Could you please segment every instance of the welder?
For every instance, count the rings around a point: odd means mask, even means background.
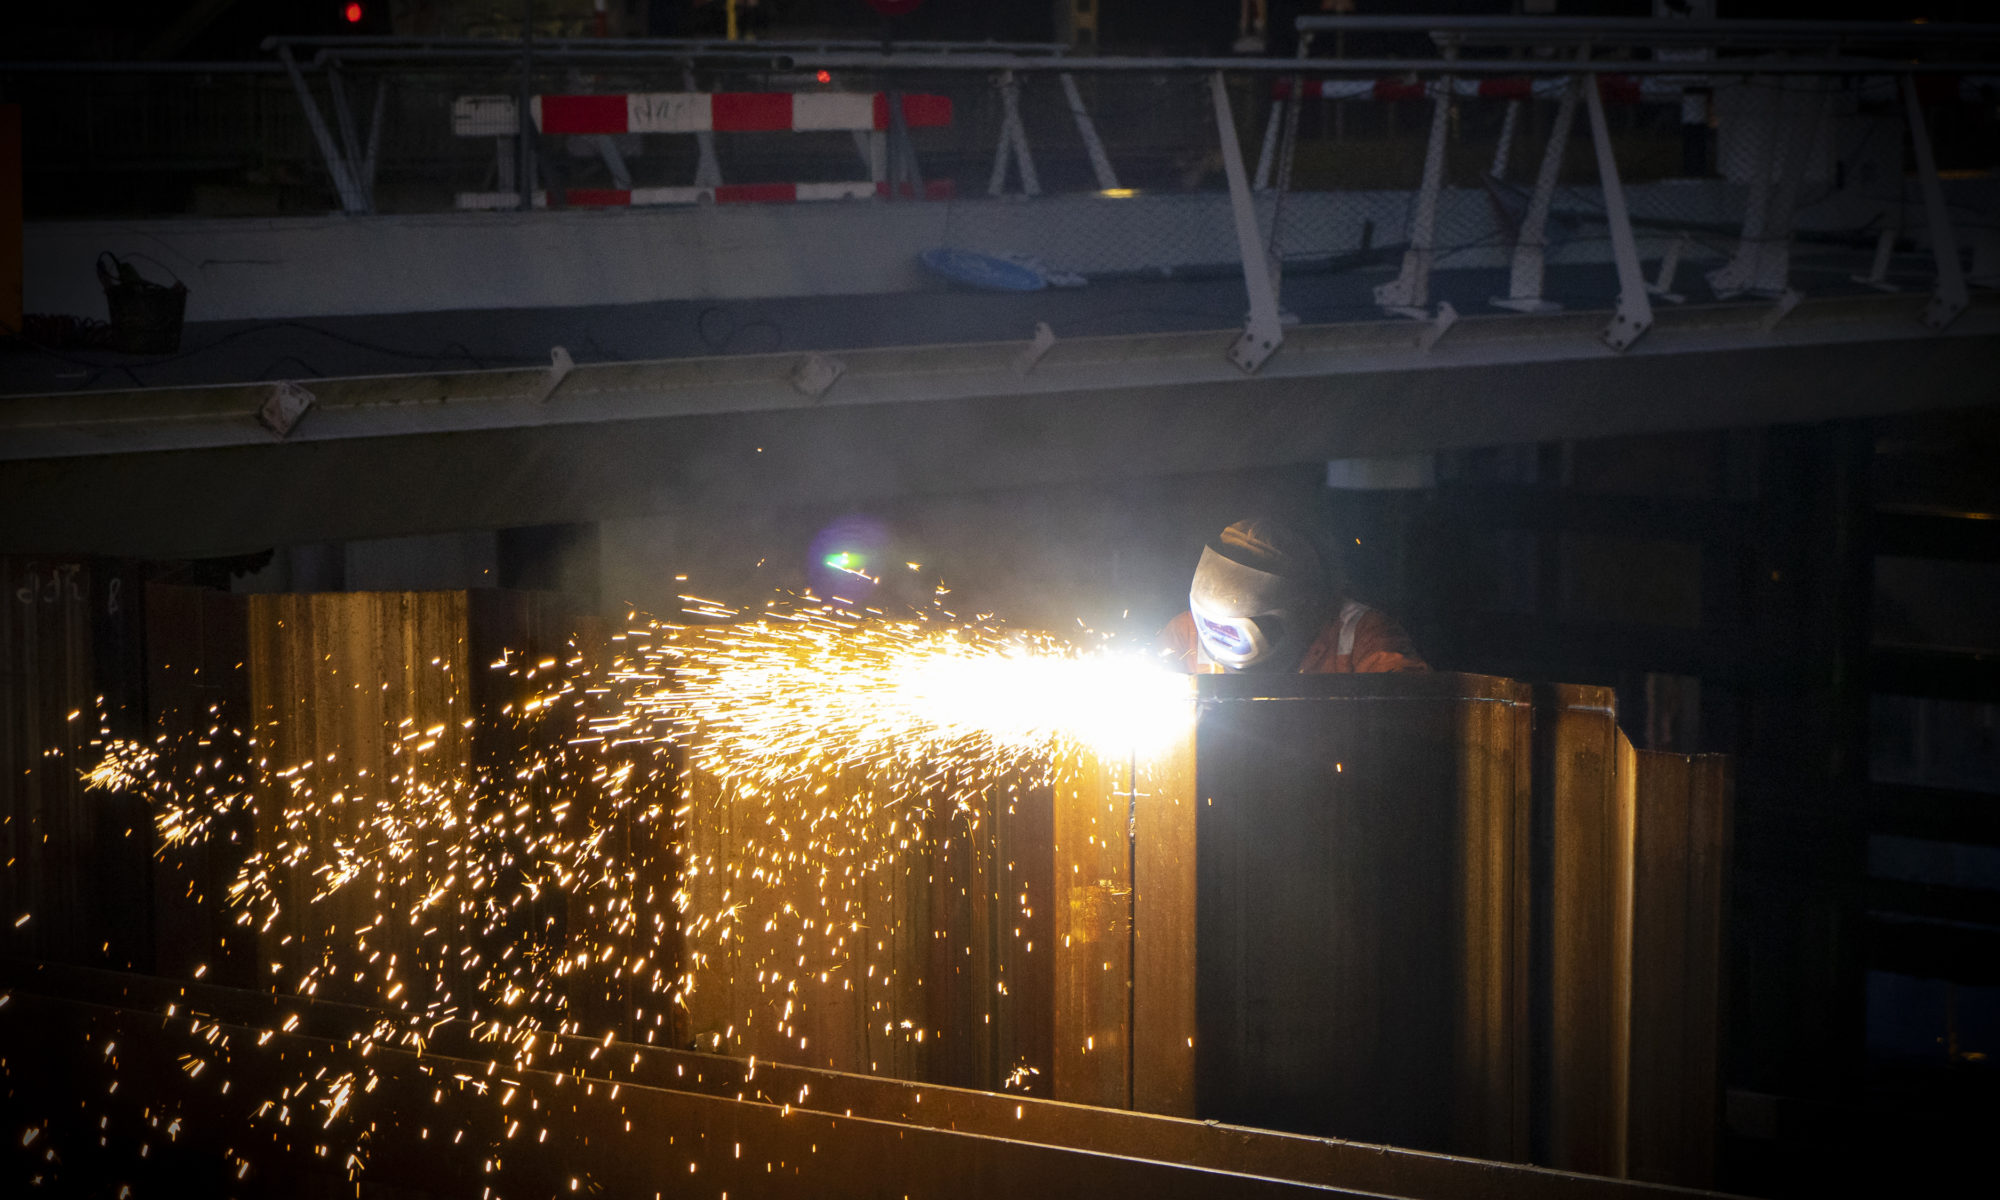
[[[1188,611],[1180,614],[1161,632],[1160,645],[1190,672],[1349,673],[1423,672],[1430,669],[1416,651],[1407,633],[1388,615],[1344,594],[1335,571],[1304,533],[1270,518],[1248,518],[1231,524],[1205,546],[1192,580]]]

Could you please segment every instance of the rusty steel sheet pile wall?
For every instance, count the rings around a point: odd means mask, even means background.
[[[138,573],[131,564],[102,560],[0,558],[0,778],[0,932],[9,951],[59,961],[150,968],[151,944],[147,815],[141,802],[120,792],[87,791],[81,776],[96,762],[94,747],[102,737],[134,737],[145,727]]]
[[[1543,1051],[1537,1063],[1546,1124],[1537,1137],[1538,1159],[1562,1168],[1612,1175],[1624,1174],[1631,1016],[1631,893],[1634,767],[1631,746],[1617,727],[1613,688],[1555,684],[1536,688],[1536,891],[1538,937],[1536,1014]]]
[[[451,979],[436,945],[395,927],[408,877],[312,900],[304,874],[281,879],[279,919],[252,939],[216,893],[240,859],[214,843],[148,875],[149,839],[107,836],[105,795],[83,796],[77,776],[90,739],[67,714],[94,705],[107,664],[126,664],[145,687],[107,692],[112,725],[199,734],[200,720],[239,721],[273,770],[241,842],[266,853],[297,832],[275,818],[287,796],[311,793],[318,836],[360,839],[387,786],[446,788],[519,770],[524,821],[561,802],[609,839],[613,858],[672,924],[672,890],[685,887],[680,923],[654,955],[694,984],[679,1012],[618,963],[593,962],[560,985],[568,1018],[632,1044],[724,1051],[807,1087],[834,1087],[832,1071],[994,1092],[993,1102],[1055,1099],[1686,1184],[1712,1181],[1718,1117],[1722,907],[1730,828],[1728,761],[1636,751],[1619,731],[1609,690],[1458,675],[1201,677],[1193,731],[1142,759],[1072,750],[1050,770],[965,786],[941,766],[921,797],[855,771],[809,781],[865,816],[831,840],[809,818],[770,838],[768,800],[694,767],[685,747],[593,748],[598,776],[649,756],[672,821],[642,827],[591,783],[536,776],[526,764],[559,762],[554,731],[511,719],[549,680],[491,666],[506,651],[538,670],[594,671],[619,641],[547,595],[487,591],[253,596],[144,585],[127,613],[94,612],[115,566],[70,588],[9,562],[5,690],[10,903],[34,916],[9,942],[14,954],[88,964],[106,940],[135,952],[113,963],[282,991],[354,945],[335,933],[380,924],[370,946]],[[480,934],[531,954],[566,955],[614,943],[608,910],[559,896]],[[126,849],[137,899],[117,911],[81,884]],[[383,1005],[383,995],[321,971],[318,999]],[[723,939],[701,921],[733,907],[748,915]],[[114,916],[146,928],[103,936]],[[858,1114],[865,1086],[838,1084]]]
[[[224,591],[147,582],[144,589],[146,725],[175,778],[224,780],[245,771],[249,746],[236,732],[249,729],[246,599]],[[155,830],[152,839],[159,862],[153,873],[155,971],[169,977],[190,977],[206,968],[202,977],[243,987],[256,983],[256,937],[238,925],[224,899],[255,834],[241,812],[224,817],[212,835],[178,845],[162,845]]]
[[[944,778],[926,796],[905,796],[859,769],[816,775],[804,792],[735,786],[691,765],[685,778],[679,827],[685,847],[691,1028],[697,1047],[767,1060],[965,1086],[1046,1094],[1051,1076],[1049,1037],[1053,913],[1049,901],[1050,795],[1046,785],[1021,777],[968,792]],[[715,927],[722,913],[732,914],[726,937]],[[773,846],[770,830],[786,829]]]
[[[1202,1116],[1511,1161],[1527,1158],[1527,845],[1530,718],[1527,686],[1489,677],[1438,674],[1417,676],[1204,677],[1197,740],[1197,1096]]]
[[[1715,1179],[1722,1097],[1720,1061],[1723,943],[1734,781],[1729,760],[1723,755],[1688,755],[1642,750],[1633,752],[1635,806],[1631,938],[1630,1097],[1625,1171],[1631,1178],[1707,1187]]]
[[[1618,728],[1611,688],[1547,684],[1536,693],[1538,952],[1536,972],[1538,1160],[1569,1169],[1696,1187],[1713,1184],[1719,1135],[1722,938],[1731,823],[1732,776],[1728,758],[1637,750]]]
[[[264,763],[254,816],[254,848],[281,865],[280,849],[311,838],[315,853],[304,861],[322,869],[341,858],[341,844],[367,849],[388,836],[403,807],[466,794],[482,780],[503,780],[523,822],[547,821],[556,799],[590,805],[589,780],[559,780],[525,769],[552,750],[557,731],[516,720],[536,694],[565,656],[576,620],[559,599],[548,594],[469,591],[253,595],[248,601],[246,658],[254,751]],[[327,889],[318,874],[272,866],[276,918],[258,929],[259,981],[290,985],[354,952],[354,931],[375,927],[371,947],[446,981],[464,974],[450,950],[470,950],[466,943],[423,939],[400,918],[430,881],[453,880],[460,898],[443,912],[472,930],[473,864],[451,859],[469,850],[457,841],[433,837],[412,848],[415,865],[392,877],[380,855],[361,857],[379,876],[372,887]],[[498,933],[532,954],[556,955],[589,937],[592,912],[570,913],[559,898],[512,913]],[[615,987],[608,972],[573,980],[579,998]],[[526,670],[504,671],[493,665],[509,652],[529,664]],[[319,982],[344,988],[339,968]]]
[[[1193,731],[1143,755],[1108,758],[1078,747],[1063,763],[1054,792],[1054,873],[1056,890],[1054,1029],[1055,1099],[1179,1116],[1194,1116],[1195,956],[1195,825]]]

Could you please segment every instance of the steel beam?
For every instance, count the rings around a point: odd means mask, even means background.
[[[1991,404],[2000,358],[2000,305],[1982,297],[1941,337],[1918,323],[1921,296],[1872,295],[1806,301],[1769,335],[1760,329],[1764,306],[1685,306],[1666,311],[1642,345],[1615,359],[1596,341],[1603,313],[1465,317],[1428,356],[1419,353],[1408,321],[1358,323],[1287,330],[1287,351],[1250,378],[1223,358],[1232,332],[1059,340],[1027,375],[1016,371],[1019,343],[845,351],[841,384],[817,401],[791,387],[798,354],[576,365],[556,404],[534,403],[549,374],[542,368],[314,381],[315,407],[280,444],[255,419],[269,384],[24,397],[0,401],[0,550],[178,557],[233,553],[301,542],[636,516],[697,504],[867,502],[884,498],[1229,470],[1455,447],[1838,419]]]
[[[1656,1185],[1339,1140],[1303,1136],[909,1081],[617,1042],[616,1052],[600,1051],[602,1038],[555,1037],[537,1064],[574,1080],[582,1075],[627,1089],[644,1089],[858,1120],[918,1130],[942,1131],[1087,1154],[1146,1160],[1229,1179],[1254,1178],[1412,1200],[1628,1200],[1690,1194]],[[380,1015],[366,1008],[267,993],[0,958],[0,988],[59,1002],[66,1009],[146,1013],[155,1029],[167,1004],[184,1014],[252,1030],[275,1027],[297,1013],[296,1036],[320,1044],[340,1043]],[[459,1022],[435,1029],[424,1053],[441,1061],[471,1061],[482,1074],[491,1051]]]

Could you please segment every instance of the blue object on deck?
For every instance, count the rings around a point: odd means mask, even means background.
[[[951,281],[980,289],[1020,292],[1043,290],[1048,286],[1048,280],[1041,272],[1016,262],[974,252],[945,248],[924,251],[919,258],[928,270]]]

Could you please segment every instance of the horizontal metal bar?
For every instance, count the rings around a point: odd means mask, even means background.
[[[100,553],[155,558],[210,557],[307,542],[706,511],[741,504],[870,504],[888,496],[937,495],[1248,469],[1464,447],[1856,418],[1986,404],[2000,359],[2000,306],[1978,304],[1941,336],[1919,323],[1922,295],[1808,303],[1768,334],[1756,329],[1762,304],[1672,312],[1634,352],[1614,358],[1595,339],[1603,316],[1462,318],[1448,342],[1424,356],[1408,322],[1299,327],[1258,375],[1246,378],[1224,359],[1236,331],[1061,340],[1025,379],[1012,369],[1023,343],[834,352],[849,369],[816,403],[791,386],[800,355],[578,365],[547,404],[536,403],[549,373],[530,370],[307,381],[321,403],[280,443],[250,415],[269,384],[0,400],[0,453],[23,457],[0,465],[0,553]]]
[[[2000,24],[1728,19],[1706,21],[1629,17],[1400,16],[1305,16],[1295,18],[1296,30],[1308,33],[1413,33],[1496,36],[1523,43],[1582,38],[1626,38],[1634,44],[1649,44],[1663,40],[1708,42],[1712,44],[1772,46],[1847,41],[1959,43],[1968,40],[2000,42]]]
[[[585,38],[535,38],[531,44],[539,51],[545,48],[601,48],[613,46],[663,51],[763,48],[781,50],[804,48],[835,48],[880,51],[884,43],[879,39],[779,39],[750,41],[707,38],[684,39],[676,38],[623,37],[615,39]],[[320,37],[287,35],[266,37],[259,48],[269,53],[282,46],[400,48],[419,50],[430,47],[503,47],[508,55],[518,55],[522,39],[511,37],[432,37],[397,35],[339,36]],[[928,40],[894,41],[893,48],[931,52],[1014,52],[1064,54],[1072,48],[1066,43]]]
[[[504,1112],[492,1089],[482,1100],[453,1087],[453,1078],[483,1082],[490,1054],[462,1057],[372,1045],[365,1054],[351,1044],[219,1020],[198,1037],[154,1011],[88,1005],[21,991],[0,1015],[0,1042],[15,1073],[43,1065],[34,1098],[50,1105],[43,1118],[60,1122],[84,1104],[126,1129],[151,1106],[199,1106],[203,1118],[180,1129],[180,1140],[211,1154],[251,1149],[264,1139],[250,1117],[260,1102],[309,1072],[306,1063],[366,1070],[371,1080],[356,1112],[367,1112],[367,1178],[428,1193],[458,1195],[504,1155],[506,1181],[525,1193],[556,1193],[564,1180],[588,1180],[606,1195],[641,1195],[667,1180],[699,1175],[703,1191],[866,1198],[882,1194],[954,1195],[993,1200],[1018,1195],[1307,1196],[1381,1197],[1381,1193],[1266,1178],[1019,1140],[630,1083],[611,1088],[606,1070],[508,1069],[506,1085],[529,1103]],[[251,1162],[266,1186],[300,1185],[305,1154],[285,1155],[273,1146]],[[238,1086],[226,1101],[179,1063],[194,1053]],[[448,1121],[471,1134],[461,1143],[423,1133]],[[104,1150],[143,1166],[129,1141]],[[543,1132],[514,1139],[507,1119]],[[104,1077],[118,1079],[123,1095],[106,1096]],[[117,1064],[93,1047],[117,1044]],[[783,1187],[775,1192],[775,1165],[787,1166]]]
[[[543,367],[311,380],[316,407],[290,440],[306,442],[656,418],[1083,392],[1151,385],[1242,383],[1242,378],[1215,348],[1221,331],[1066,339],[1025,376],[1013,369],[1020,345],[1012,342],[836,351],[848,369],[826,397],[803,396],[791,383],[798,353],[579,364],[566,377],[559,403],[526,405],[521,397],[537,395],[548,374]],[[0,397],[0,461],[270,444],[270,435],[254,418],[270,389],[269,383]],[[1463,317],[1454,329],[1452,355],[1414,355],[1407,321],[1353,322],[1297,328],[1288,334],[1286,352],[1265,368],[1268,378],[1306,378],[1604,356],[1594,334],[1603,315],[1582,311]],[[1764,306],[1755,304],[1689,305],[1663,314],[1648,340],[1646,354],[1683,354],[1774,345],[1901,339],[1911,335],[1919,296],[1871,295],[1806,301],[1774,335],[1763,328]],[[1987,304],[1960,319],[1947,339],[2000,332],[2000,304]]]
[[[1334,1139],[1318,1138],[911,1081],[759,1061],[754,1068],[737,1058],[618,1041],[594,1058],[602,1039],[577,1036],[548,1038],[544,1069],[592,1075],[625,1085],[730,1098],[811,1111],[1154,1161],[1237,1175],[1430,1200],[1596,1200],[1690,1194],[1656,1185]],[[37,994],[104,1006],[162,1010],[169,1003],[237,1025],[269,1027],[298,1011],[298,1034],[340,1043],[384,1014],[355,1006],[73,967],[0,960],[0,981]],[[456,1021],[431,1031],[425,1053],[484,1059],[491,1049]]]
[[[53,61],[18,61],[0,62],[0,75],[29,74],[104,74],[121,75],[146,74],[284,74],[282,63],[259,60],[213,61]]]
[[[772,52],[760,43],[735,43],[736,48],[670,52],[608,45],[544,50],[537,41],[534,58],[551,62],[681,63],[690,57],[768,62],[778,70],[806,69],[993,73],[1008,70],[1024,72],[1161,73],[1306,74],[1314,78],[1416,74],[1565,76],[1576,73],[1574,62],[1512,59],[1329,59],[1138,56],[1063,57],[973,53]],[[1721,59],[1696,63],[1637,60],[1602,63],[1603,72],[1622,75],[1697,75],[1727,78],[1773,75],[1880,76],[1910,74],[1981,74],[1995,70],[1992,62],[1905,62],[1885,59],[1842,57],[1776,60]],[[501,44],[491,48],[443,48],[419,53],[400,49],[322,48],[312,61],[484,61],[519,63],[520,50],[504,50]]]

